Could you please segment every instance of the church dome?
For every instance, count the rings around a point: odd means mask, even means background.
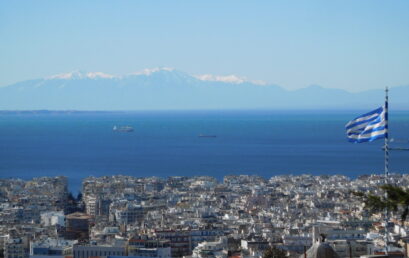
[[[338,254],[334,251],[334,250],[328,243],[322,242],[315,242],[307,251],[307,258],[339,258]],[[300,258],[304,258],[304,254],[300,256]]]

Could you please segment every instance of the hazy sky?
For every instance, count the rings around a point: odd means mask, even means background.
[[[353,91],[402,85],[409,85],[409,1],[379,1],[375,0],[331,1],[219,1],[151,1],[100,1],[0,1],[0,87],[19,81],[75,70],[98,71],[119,75],[154,67],[172,67],[191,74],[211,74],[222,75],[235,74],[253,80],[261,80],[279,85],[288,89],[294,89],[316,84],[331,88],[341,88]]]

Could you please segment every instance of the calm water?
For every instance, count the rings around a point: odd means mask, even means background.
[[[346,141],[344,129],[345,123],[365,111],[346,112],[246,111],[194,111],[190,112],[146,112],[91,114],[48,114],[34,115],[0,114],[0,177],[15,177],[28,178],[42,176],[67,175],[70,179],[71,189],[76,192],[80,187],[81,178],[91,175],[97,176],[119,174],[138,176],[211,175],[219,179],[228,174],[255,174],[267,177],[280,174],[298,174],[302,173],[323,174],[333,174],[338,173],[350,176],[367,173],[383,173],[383,164],[382,139],[372,143],[353,144]],[[395,146],[409,147],[409,112],[390,112],[391,137],[407,141],[395,143]],[[392,172],[409,173],[409,151],[392,151],[390,160]],[[131,133],[120,133],[111,131],[114,125],[129,125],[134,127],[135,131]],[[217,135],[217,138],[198,138],[199,134]]]

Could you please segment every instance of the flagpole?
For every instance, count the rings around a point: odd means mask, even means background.
[[[386,132],[384,140],[384,158],[385,172],[384,170],[385,176],[384,180],[386,186],[389,182],[389,157],[388,136],[389,132],[388,123],[388,87],[386,87],[385,90],[385,126]],[[386,206],[385,211],[385,254],[388,254],[388,219],[388,209]],[[385,193],[385,198],[386,200],[388,196],[386,190]]]
[[[386,130],[385,139],[385,181],[386,185],[388,183],[389,171],[389,158],[388,139],[389,132],[388,123],[388,87],[386,87],[385,92],[385,122],[386,120],[385,126]]]

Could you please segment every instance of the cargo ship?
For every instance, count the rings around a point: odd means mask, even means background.
[[[113,131],[122,132],[132,132],[134,131],[133,127],[129,126],[114,126],[113,129]]]
[[[214,135],[209,135],[199,134],[198,137],[205,138],[214,138],[218,136]]]

